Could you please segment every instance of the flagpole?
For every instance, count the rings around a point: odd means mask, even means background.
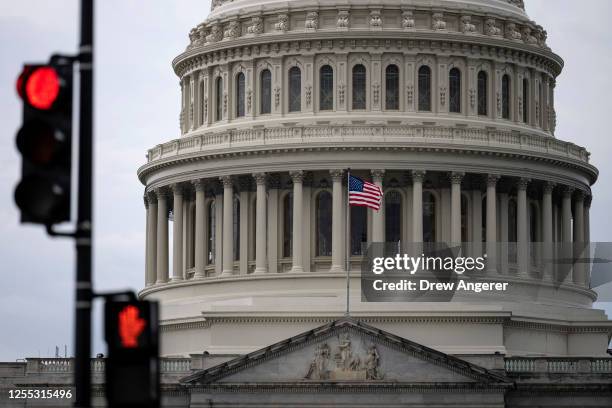
[[[347,171],[346,204],[346,239],[345,243],[346,249],[346,310],[345,315],[350,317],[350,252],[351,254],[350,247],[350,206],[349,202],[350,198],[350,168],[348,168]]]

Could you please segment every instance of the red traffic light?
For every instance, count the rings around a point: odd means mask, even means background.
[[[26,67],[17,80],[17,89],[19,94],[28,104],[37,109],[42,110],[48,110],[52,108],[59,97],[62,85],[60,77],[55,69],[50,66],[40,66],[30,69]]]
[[[118,313],[118,331],[121,343],[122,346],[126,348],[135,348],[139,345],[138,340],[139,336],[144,330],[147,322],[141,317],[139,308],[134,305],[127,305]]]

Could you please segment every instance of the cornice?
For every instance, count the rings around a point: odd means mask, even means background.
[[[357,30],[346,32],[322,30],[313,32],[301,32],[285,33],[281,36],[274,34],[263,34],[256,37],[242,37],[191,48],[175,58],[172,63],[175,72],[180,78],[193,71],[234,61],[241,61],[252,58],[278,57],[285,55],[327,53],[340,50],[362,52],[377,50],[407,54],[463,55],[470,58],[483,58],[525,65],[544,70],[554,77],[558,76],[563,66],[563,59],[548,49],[496,37],[477,34],[468,34],[424,30],[420,31],[377,31]]]
[[[148,175],[165,168],[187,163],[208,160],[221,160],[229,158],[286,153],[329,151],[347,152],[356,151],[379,151],[435,152],[515,158],[523,160],[545,162],[554,166],[568,167],[586,173],[592,184],[597,179],[598,170],[588,163],[590,154],[583,148],[572,143],[548,137],[526,134],[513,131],[482,129],[467,129],[437,126],[365,126],[316,126],[282,127],[196,134],[167,142],[148,151],[148,163],[138,168],[138,176],[144,184]],[[577,189],[589,187],[576,185]],[[450,169],[460,171],[467,169]]]
[[[187,319],[181,319],[165,320],[161,322],[160,329],[163,332],[178,331],[196,329],[207,329],[215,325],[219,325],[228,324],[232,325],[241,324],[286,324],[305,323],[326,324],[337,320],[339,316],[337,315],[324,316],[320,315],[308,316],[304,315],[284,316],[267,316],[261,315],[245,316],[229,315],[227,316],[207,316],[199,318],[195,318],[185,321]],[[473,324],[503,324],[509,317],[510,313],[501,313],[496,316],[465,315],[459,316],[391,316],[387,314],[379,316],[373,316],[365,314],[353,313],[353,317],[368,324],[393,323],[408,323],[431,324],[450,323]]]

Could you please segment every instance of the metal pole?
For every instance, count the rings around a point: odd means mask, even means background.
[[[93,164],[93,126],[92,122],[93,110],[93,0],[82,0],[79,55],[80,85],[79,110],[79,144],[78,167],[78,202],[76,242],[76,299],[75,322],[75,386],[76,390],[75,407],[91,407],[91,385],[90,366],[91,344],[92,272],[92,238],[93,222],[92,218]]]

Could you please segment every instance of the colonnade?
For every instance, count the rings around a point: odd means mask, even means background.
[[[279,239],[279,182],[270,182],[270,174],[257,173],[247,176],[224,176],[217,179],[201,179],[148,190],[145,196],[146,215],[146,286],[213,276],[229,277],[235,275],[278,273],[279,256],[277,246]],[[589,210],[591,198],[588,192],[546,181],[501,176],[497,174],[470,174],[471,186],[466,181],[466,174],[461,172],[434,172],[446,183],[435,187],[447,190],[448,217],[440,217],[448,234],[436,234],[436,241],[458,243],[465,241],[462,231],[466,209],[462,205],[462,195],[471,194],[471,241],[482,242],[488,258],[487,267],[489,273],[503,273],[508,255],[500,250],[500,243],[508,240],[510,228],[516,230],[516,268],[518,275],[528,276],[530,272],[530,245],[535,234],[545,251],[542,256],[549,257],[554,243],[586,243],[589,239]],[[307,172],[299,170],[288,172],[291,182],[284,186],[292,191],[292,210],[290,273],[310,272],[313,261],[317,256],[310,253],[308,238],[315,234],[303,233],[313,229],[310,186],[305,187]],[[339,273],[346,269],[345,225],[346,207],[346,171],[334,169],[324,173],[331,179],[331,253],[328,271]],[[424,191],[432,189],[432,183],[426,179],[432,172],[414,170],[406,173],[406,202],[401,213],[409,220],[403,224],[408,231],[402,235],[409,242],[424,242]],[[385,205],[378,212],[372,211],[369,220],[368,242],[385,242]],[[539,206],[538,233],[534,234],[531,227],[528,189],[532,184],[531,196],[537,195]],[[565,281],[588,287],[588,270],[582,266],[575,266]],[[188,274],[189,265],[185,265],[186,241],[184,228],[193,228],[193,270]],[[367,174],[372,181],[386,190],[385,174],[390,172],[376,168]],[[169,271],[169,221],[170,207],[173,220],[172,237],[172,265]],[[509,225],[509,205],[511,198],[516,204],[516,226]],[[195,201],[194,218],[186,213],[187,204]],[[255,193],[254,213],[250,212],[249,195]],[[232,203],[237,195],[242,203],[238,212]],[[207,203],[214,199],[214,215]],[[235,243],[236,229],[240,231],[240,241]],[[254,269],[249,266],[250,256],[254,257]],[[497,188],[503,178],[502,192]],[[233,221],[238,216],[239,226]],[[250,234],[251,224],[254,232]]]

